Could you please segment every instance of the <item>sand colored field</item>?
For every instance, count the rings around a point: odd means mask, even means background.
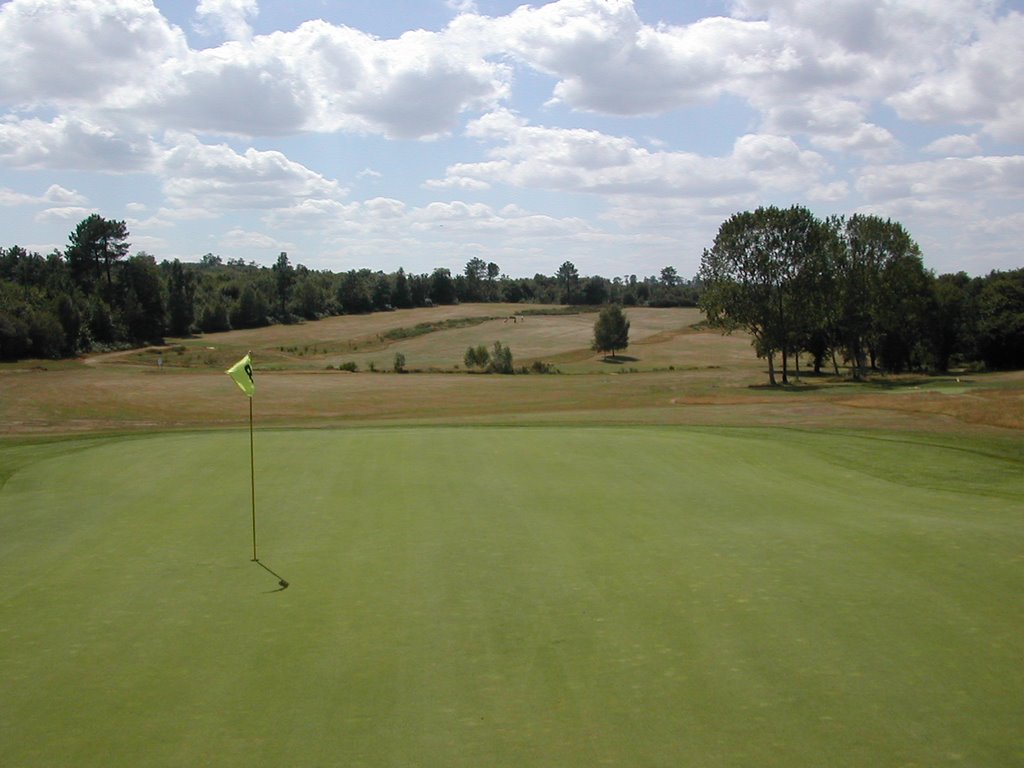
[[[40,362],[0,366],[0,430],[6,435],[231,426],[246,417],[244,400],[222,371],[251,348],[258,380],[256,412],[264,425],[318,425],[370,423],[529,423],[756,424],[801,427],[883,428],[954,433],[961,430],[1013,434],[1024,426],[1024,373],[929,377],[877,377],[862,385],[830,376],[807,376],[788,387],[768,388],[765,361],[757,359],[743,333],[727,336],[699,326],[700,313],[689,309],[629,309],[631,344],[613,363],[590,350],[594,313],[525,316],[519,323],[507,320],[521,306],[482,304],[366,315],[169,341],[166,347],[111,353],[78,361]],[[496,342],[510,345],[518,367],[538,359],[553,364],[561,374],[500,376],[464,372],[461,361],[466,347]],[[454,321],[475,323],[392,340],[387,331]],[[411,373],[401,376],[391,371],[395,354],[401,352]],[[335,370],[345,360],[358,363],[358,374]]]

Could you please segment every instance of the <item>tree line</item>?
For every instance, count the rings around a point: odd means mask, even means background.
[[[699,304],[711,324],[728,332],[737,328],[750,332],[757,355],[767,359],[770,383],[776,384],[775,357],[781,359],[783,384],[789,381],[789,361],[798,366],[801,352],[811,357],[815,373],[830,365],[838,375],[840,358],[858,379],[871,369],[891,372],[948,370],[951,366],[977,364],[996,369],[1024,368],[1024,269],[992,273],[983,278],[972,278],[963,273],[936,275],[925,268],[919,246],[900,223],[873,215],[831,216],[822,220],[800,205],[784,209],[772,206],[735,214],[721,225],[712,246],[704,251],[698,276],[701,293]]]
[[[510,278],[495,263],[473,257],[460,274],[443,267],[424,274],[408,274],[401,268],[391,274],[364,268],[335,273],[293,264],[284,252],[270,268],[205,253],[197,262],[161,261],[142,251],[130,256],[129,232],[124,221],[109,220],[92,213],[70,233],[67,247],[44,256],[15,246],[0,250],[0,359],[53,358],[161,341],[166,335],[175,337],[315,319],[341,314],[354,314],[466,302],[505,302],[544,304],[603,305],[611,302],[631,306],[695,306],[698,296],[694,283],[681,279],[673,267],[664,268],[659,276],[581,276],[573,263],[565,261],[553,276],[537,274],[532,278]]]
[[[511,279],[494,263],[473,257],[460,274],[443,267],[423,274],[355,269],[336,273],[292,264],[284,252],[270,268],[207,253],[195,262],[161,261],[142,250],[131,257],[127,224],[92,214],[71,231],[66,248],[45,256],[14,246],[0,250],[0,359],[55,358],[184,336],[351,314],[464,302],[500,302],[602,306],[701,306],[710,322],[726,330],[743,329],[752,333],[756,352],[769,360],[770,380],[775,381],[774,359],[781,357],[783,382],[801,352],[811,355],[815,371],[830,365],[838,372],[840,359],[859,377],[867,371],[946,370],[951,366],[975,364],[995,369],[1024,368],[1024,269],[971,278],[963,272],[936,276],[924,267],[919,248],[900,223],[864,215],[818,219],[805,208],[766,208],[736,214],[722,224],[711,248],[705,250],[697,278],[688,281],[669,265],[656,276],[584,276],[567,260],[553,274]]]

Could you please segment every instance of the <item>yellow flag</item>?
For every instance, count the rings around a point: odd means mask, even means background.
[[[253,397],[255,389],[250,355],[248,352],[243,358],[225,372],[236,382],[239,387],[247,396]]]

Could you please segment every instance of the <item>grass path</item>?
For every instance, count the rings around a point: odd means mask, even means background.
[[[261,557],[293,584],[287,591],[249,562],[248,435],[238,432],[100,438],[1,448],[0,597],[0,765],[628,766],[1013,765],[1024,759],[1019,717],[1024,655],[1024,533],[1022,461],[1002,444],[892,436],[746,429],[536,428],[398,428],[262,431],[256,436]]]

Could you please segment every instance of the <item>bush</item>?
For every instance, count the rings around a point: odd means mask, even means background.
[[[467,348],[464,358],[464,363],[467,369],[474,368],[486,368],[490,362],[490,354],[485,345],[478,345],[480,346]]]
[[[491,372],[503,374],[514,374],[513,358],[510,347],[498,341],[494,345],[491,355],[491,361],[488,370]]]
[[[358,371],[358,365],[353,361],[347,361],[338,365],[338,370],[346,371],[354,373]]]

